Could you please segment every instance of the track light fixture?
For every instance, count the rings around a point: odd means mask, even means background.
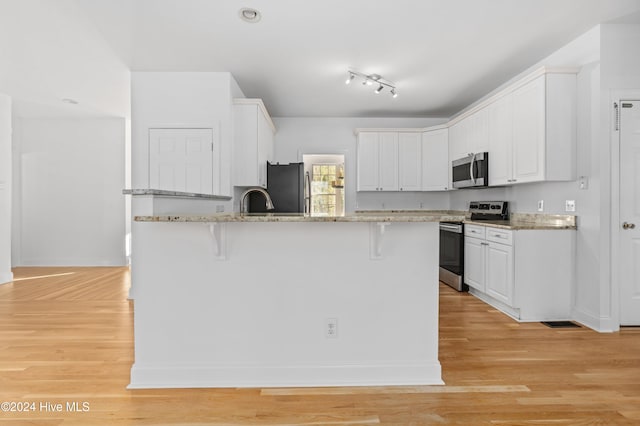
[[[363,79],[362,85],[366,86],[370,86],[377,83],[377,87],[374,91],[375,94],[379,94],[385,87],[389,88],[392,96],[394,99],[398,96],[395,84],[387,80],[383,79],[381,75],[375,74],[366,74],[358,72],[359,71],[349,70],[348,73],[348,77],[345,83],[348,85],[354,80],[356,76]]]

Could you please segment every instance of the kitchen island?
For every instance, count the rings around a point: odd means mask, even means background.
[[[438,221],[463,219],[447,213],[394,213],[374,212],[335,217],[312,217],[301,215],[259,215],[223,214],[207,216],[139,216],[135,218],[132,260],[132,283],[135,289],[135,363],[132,368],[130,388],[409,385],[442,384],[438,350]]]

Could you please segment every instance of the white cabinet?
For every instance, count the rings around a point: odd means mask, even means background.
[[[398,134],[398,164],[399,186],[399,191],[420,191],[422,188],[422,138],[420,133],[409,132],[405,133],[403,132]]]
[[[451,127],[450,142],[450,161],[457,159],[462,158],[472,153],[486,152],[489,146],[488,125],[488,117],[487,110],[483,108],[471,114],[455,124]]]
[[[490,185],[499,185],[543,181],[574,180],[576,175],[575,167],[576,145],[576,74],[556,74],[548,73],[538,77],[507,94],[502,98],[487,106],[488,113]]]
[[[275,127],[264,105],[260,99],[234,99],[233,115],[234,119],[234,186],[254,186],[267,187],[266,174],[267,162],[273,160],[273,138],[275,131]]]
[[[511,305],[513,298],[514,277],[513,270],[513,248],[511,244],[511,231],[471,225],[465,225],[465,262],[464,277],[465,283],[474,288],[493,297],[506,305]]]
[[[149,132],[149,185],[150,189],[207,194],[213,194],[213,156],[214,150],[213,129],[165,128],[151,128]]]
[[[422,182],[421,187],[422,191],[444,191],[451,187],[450,182],[449,147],[449,130],[445,128],[437,130],[424,132],[422,135],[422,162],[421,166],[422,172]]]
[[[398,178],[398,132],[365,132],[358,132],[357,151],[357,191],[398,191],[399,187]]]
[[[571,317],[571,285],[575,264],[574,254],[575,244],[575,232],[571,230],[520,230],[516,231],[488,226],[465,224],[465,245],[464,280],[470,287],[471,293],[493,306],[521,321],[567,320]]]
[[[489,151],[489,186],[503,185],[510,184],[513,178],[513,153],[512,149],[513,131],[513,119],[512,98],[511,94],[507,94],[487,107],[488,117]]]
[[[397,133],[380,133],[379,136],[380,143],[379,148],[379,183],[380,191],[398,191],[399,187],[398,162],[398,142],[399,138]]]
[[[447,190],[450,186],[449,147],[449,130],[440,126],[432,130],[410,129],[387,130],[383,129],[356,129],[357,139],[357,191],[440,191]]]
[[[485,247],[486,253],[486,290],[487,294],[508,305],[512,305],[513,301],[514,285],[514,253],[512,243],[512,231],[500,230],[493,228],[487,228],[486,233],[486,243]]]

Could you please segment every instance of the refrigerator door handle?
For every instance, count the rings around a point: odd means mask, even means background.
[[[308,171],[305,174],[305,192],[306,190],[305,199],[306,203],[305,204],[305,213],[310,214],[311,212],[311,190],[310,175]]]

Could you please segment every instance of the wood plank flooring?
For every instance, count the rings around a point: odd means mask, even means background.
[[[0,402],[2,407],[20,411],[0,411],[0,424],[12,425],[396,425],[640,425],[640,328],[630,328],[611,334],[600,334],[585,328],[569,329],[552,329],[538,323],[520,324],[466,293],[460,294],[441,284],[440,307],[440,358],[445,386],[266,389],[192,389],[126,390],[133,361],[133,305],[126,299],[130,272],[125,268],[17,268],[14,283],[0,285]]]

